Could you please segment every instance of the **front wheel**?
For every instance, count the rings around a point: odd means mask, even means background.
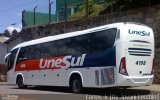
[[[22,77],[18,77],[17,80],[17,84],[20,89],[28,88],[27,87],[25,84],[24,86],[23,79]]]
[[[81,78],[76,77],[78,78],[74,77],[71,81],[71,85],[70,83],[71,87],[70,85],[72,91],[75,93],[79,93],[82,92],[82,87],[83,89],[82,84]]]

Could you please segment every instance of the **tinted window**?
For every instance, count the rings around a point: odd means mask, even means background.
[[[106,49],[111,47],[111,45],[112,47],[115,41],[116,34],[117,30],[116,28],[112,28],[112,29],[103,30],[103,31],[94,32],[92,35],[92,50],[95,52],[99,51],[103,51],[106,50]]]
[[[18,57],[17,59],[26,58],[28,57],[28,48],[26,47],[22,47],[19,52]]]
[[[63,56],[70,55],[74,54],[74,50],[72,49],[72,45],[71,38],[66,38],[68,39],[63,39],[55,41],[54,42],[54,56]]]
[[[73,37],[59,40],[54,41],[40,44],[36,45],[28,46],[30,47],[21,48],[18,58],[39,59],[42,58],[48,58],[60,56],[73,55],[78,55],[86,53],[98,52],[103,51],[113,46],[113,43],[114,45],[117,29],[115,28],[111,28],[113,29],[109,29],[92,33],[87,34]]]
[[[28,57],[26,58],[31,59],[39,59],[41,56],[41,52],[40,45],[31,45],[33,46],[29,46],[28,49]]]
[[[77,55],[85,53],[89,53],[91,48],[91,39],[89,34],[85,35],[83,35],[74,37],[72,43],[73,41],[72,46],[75,52],[74,54],[79,54]]]
[[[49,42],[41,44],[41,57],[44,58],[48,58],[53,57],[53,55],[54,51],[53,53],[54,47],[53,42]]]

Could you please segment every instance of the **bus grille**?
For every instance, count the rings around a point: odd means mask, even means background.
[[[141,48],[128,48],[129,55],[136,56],[151,56],[151,49]]]
[[[138,82],[142,83],[147,82],[149,78],[133,78],[132,81],[136,83]]]
[[[99,70],[96,70],[95,73],[95,84],[98,85],[99,85],[99,79],[100,75],[99,74]]]
[[[114,74],[114,68],[105,68],[107,69],[103,69],[97,70],[95,72],[95,84],[98,85],[107,85],[114,84],[115,83]]]

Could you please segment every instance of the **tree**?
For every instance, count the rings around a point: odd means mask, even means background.
[[[88,8],[88,12],[87,10],[88,14],[91,14],[94,10],[94,1],[92,0],[86,0],[88,1],[87,5],[88,4],[87,6],[86,3],[80,6],[80,8],[81,12],[85,10],[86,10],[86,6]]]
[[[18,34],[17,30],[15,28],[12,32],[12,35]]]
[[[91,14],[94,10],[94,1],[93,0],[89,0],[88,5],[89,10],[89,14]]]
[[[109,3],[115,0],[103,0],[108,3]]]
[[[6,29],[3,34],[3,35],[7,37],[11,37],[11,36],[8,30]]]

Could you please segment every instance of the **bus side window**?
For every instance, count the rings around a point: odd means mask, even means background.
[[[49,42],[40,44],[41,46],[40,51],[41,49],[41,58],[52,58],[53,56],[53,52],[54,48],[52,47],[54,47],[53,42]],[[37,51],[38,51],[38,50],[37,49]]]
[[[27,58],[28,52],[28,47],[22,47],[19,52],[17,60],[18,63],[20,60],[21,59],[27,59],[28,57]]]
[[[91,49],[91,41],[90,34],[86,34],[88,35],[84,35],[78,36],[73,38],[72,42],[72,46],[74,50],[76,55],[87,53],[90,53]]]
[[[15,59],[18,49],[13,49],[15,50],[12,50],[10,55],[8,59],[8,63],[7,66],[8,64],[7,68],[8,66],[8,71],[13,68],[15,60]]]
[[[54,41],[54,50],[53,48],[54,52],[54,56],[63,56],[70,55],[74,54],[74,53],[71,46],[72,43],[70,38],[65,38],[67,39],[63,39]]]
[[[94,52],[98,52],[106,50],[108,48],[112,47],[114,44],[116,36],[117,29],[116,28],[112,28],[110,29],[105,30],[96,32],[95,31],[92,35],[92,51]]]
[[[28,47],[28,57],[27,58],[31,60],[34,59],[40,59],[41,57],[41,51],[40,47],[41,49],[40,45],[41,44],[37,45],[32,45]]]

